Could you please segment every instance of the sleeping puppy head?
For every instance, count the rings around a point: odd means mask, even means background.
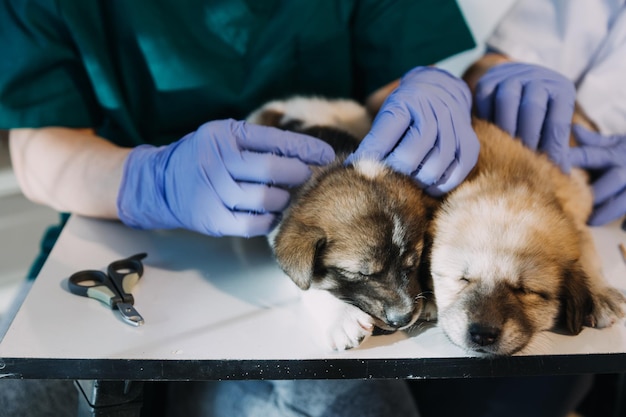
[[[550,179],[530,170],[525,164],[508,161],[502,163],[509,173],[486,165],[494,162],[494,156],[480,167],[485,169],[452,192],[442,205],[433,222],[433,240],[431,256],[431,270],[437,303],[439,324],[452,342],[469,351],[493,355],[510,355],[523,349],[538,332],[552,329],[560,318],[569,333],[578,334],[592,309],[588,277],[580,262],[581,256],[580,232],[572,218],[565,213],[549,184]],[[506,146],[498,141],[496,145],[485,143],[484,156],[491,150]],[[519,149],[508,149],[510,155],[518,155]]]
[[[396,172],[376,161],[361,160],[347,166],[342,162],[348,154],[354,151],[371,126],[371,119],[363,106],[351,100],[310,97],[295,97],[267,103],[247,117],[249,122],[305,133],[330,143],[338,157],[332,165],[311,168],[313,175],[308,181],[292,193],[292,200],[280,223],[269,237],[278,264],[301,290],[312,288],[326,290],[341,300],[357,307],[372,317],[377,327],[387,330],[401,329],[413,324],[423,310],[424,302],[419,277],[425,233],[434,208],[435,201],[424,194],[412,179]]]
[[[591,310],[584,272],[578,263],[577,236],[568,221],[557,212],[537,211],[524,206],[533,204],[526,199],[518,200],[514,211],[502,206],[503,202],[494,200],[464,201],[463,210],[458,210],[451,216],[444,210],[437,218],[437,233],[432,252],[432,271],[437,301],[439,323],[452,341],[467,350],[496,355],[512,354],[524,348],[537,332],[552,329],[562,311],[568,330],[574,334],[580,332],[586,312]],[[484,216],[492,218],[490,223],[478,221]]]
[[[410,178],[397,173],[377,162],[363,160],[347,167],[339,162],[316,172],[294,199],[276,231],[273,247],[279,265],[301,289],[317,288],[326,290],[345,302],[356,306],[373,317],[377,326],[388,331],[404,328],[414,323],[423,309],[424,302],[418,275],[428,221],[431,215],[433,203]]]

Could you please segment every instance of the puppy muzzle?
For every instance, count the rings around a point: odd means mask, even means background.
[[[405,329],[413,325],[419,316],[421,309],[417,307],[410,311],[406,311],[391,309],[385,309],[385,319],[375,318],[375,322],[376,326],[384,330],[393,331]]]

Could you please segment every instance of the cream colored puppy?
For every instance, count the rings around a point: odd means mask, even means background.
[[[572,334],[578,334],[584,326],[607,327],[623,316],[624,295],[604,282],[594,245],[586,223],[592,207],[592,196],[583,172],[575,169],[569,176],[564,174],[543,155],[536,154],[493,125],[475,120],[475,130],[482,144],[478,164],[465,182],[447,196],[432,225],[433,243],[430,259],[439,323],[452,342],[470,351],[494,355],[510,355],[523,349],[538,332],[551,329],[560,322]]]

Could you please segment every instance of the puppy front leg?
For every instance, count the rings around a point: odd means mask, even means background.
[[[435,299],[434,294],[425,298],[424,302],[424,306],[422,311],[419,317],[420,320],[428,322],[433,322],[437,320],[438,313]]]
[[[592,302],[593,305],[591,314],[585,318],[585,325],[589,327],[603,328],[609,327],[625,316],[626,298],[621,292],[608,284],[605,280],[599,255],[589,230],[585,228],[582,232],[581,239],[582,256],[580,261],[589,277],[589,284]]]
[[[356,347],[367,337],[371,335],[374,328],[374,321],[372,317],[358,308],[339,299],[327,291],[312,288],[302,292],[302,302],[309,319],[313,322],[316,340],[324,347],[331,350],[344,350]]]

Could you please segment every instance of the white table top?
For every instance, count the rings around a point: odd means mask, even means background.
[[[472,358],[449,342],[437,326],[427,325],[409,335],[403,332],[370,338],[358,348],[343,352],[326,352],[313,341],[298,300],[298,290],[275,264],[266,239],[212,238],[184,231],[137,231],[118,223],[72,216],[0,346],[0,376],[19,377],[154,379],[286,378],[351,377],[412,377],[550,373],[626,371],[626,328],[623,323],[601,330],[585,328],[577,337],[544,332],[523,352],[511,358],[482,359]],[[135,307],[146,320],[143,326],[133,327],[123,322],[118,313],[95,300],[71,294],[67,288],[67,278],[76,271],[86,269],[105,269],[109,262],[146,251],[144,276],[134,290]],[[626,241],[626,233],[615,223],[593,230],[608,280],[621,290],[626,290],[626,266],[617,245]]]

